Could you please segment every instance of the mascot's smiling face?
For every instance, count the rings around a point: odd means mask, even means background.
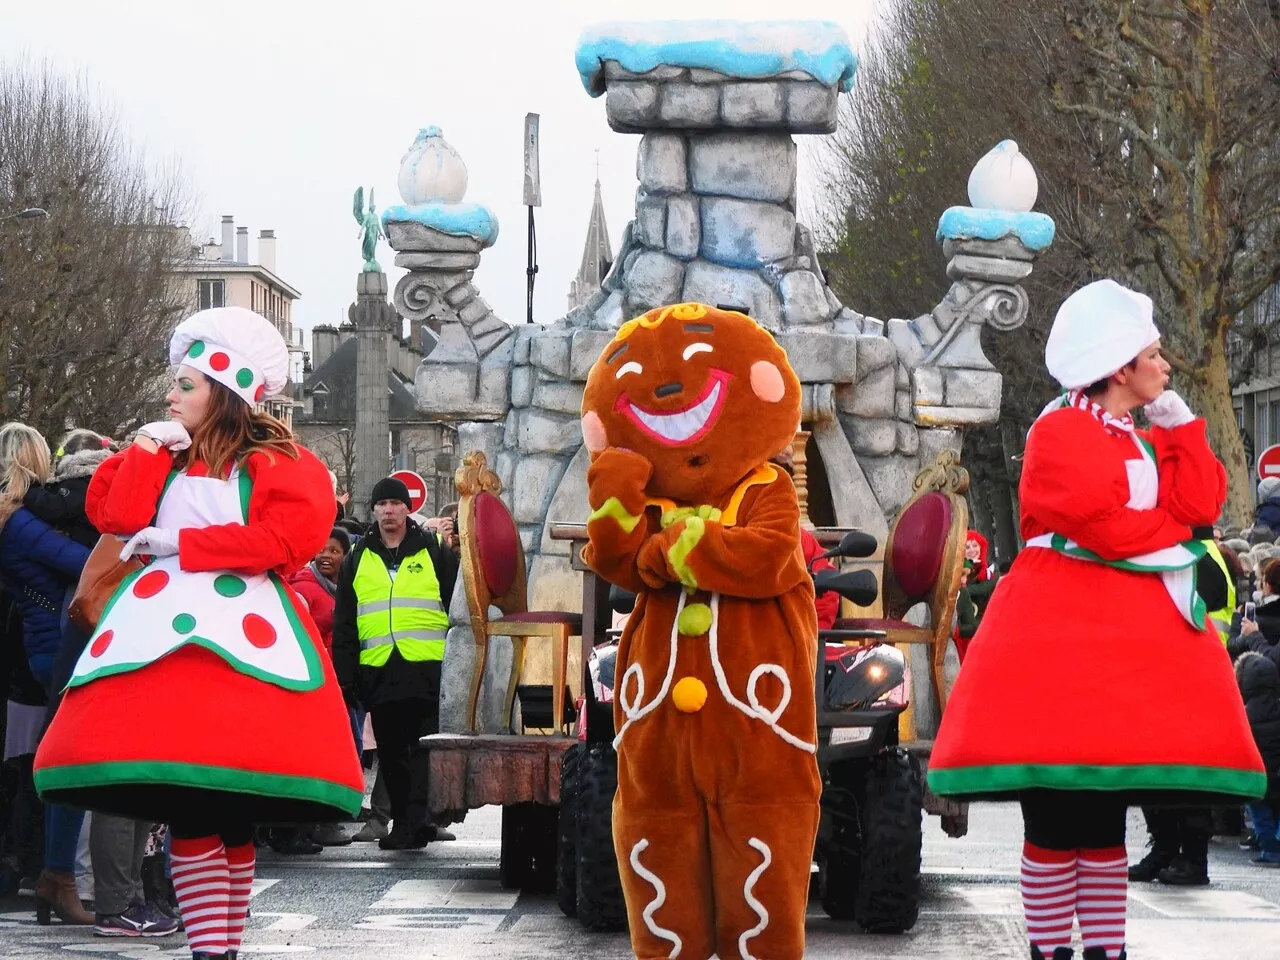
[[[702,503],[732,487],[748,473],[787,446],[801,421],[800,385],[782,349],[765,329],[745,315],[689,302],[656,309],[624,324],[591,369],[584,392],[582,425],[584,440],[592,456],[611,446],[639,452],[655,466],[649,493],[690,503]]]

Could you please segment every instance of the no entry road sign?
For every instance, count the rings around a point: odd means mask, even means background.
[[[402,481],[408,489],[411,502],[411,512],[417,513],[425,504],[427,489],[424,479],[416,472],[405,470],[400,470],[391,474],[392,478]]]

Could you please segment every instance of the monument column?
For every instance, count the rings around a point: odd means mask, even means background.
[[[390,472],[388,373],[388,337],[394,331],[399,319],[397,312],[386,300],[388,289],[387,277],[382,271],[359,273],[357,283],[357,299],[349,308],[349,318],[356,328],[357,351],[355,442],[355,488],[352,492],[351,506],[358,519],[367,520],[371,517],[369,499],[373,486]]]

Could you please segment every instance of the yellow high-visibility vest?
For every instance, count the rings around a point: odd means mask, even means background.
[[[449,620],[441,597],[440,586],[429,552],[426,548],[403,560],[393,580],[382,558],[372,549],[363,550],[353,582],[357,606],[356,625],[360,643],[359,663],[364,666],[380,667],[386,664],[394,646],[406,661],[419,662],[443,659]]]
[[[1211,539],[1202,541],[1207,547],[1207,553],[1222,571],[1227,584],[1227,604],[1222,608],[1206,614],[1217,630],[1224,645],[1228,642],[1233,615],[1236,605],[1236,588],[1230,569],[1223,558],[1220,550],[1215,541]]]

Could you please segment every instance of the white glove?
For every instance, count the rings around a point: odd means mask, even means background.
[[[1184,400],[1174,390],[1166,390],[1144,408],[1144,412],[1148,420],[1152,425],[1170,429],[1192,422],[1196,418]]]
[[[179,553],[179,531],[163,529],[155,527],[147,527],[136,534],[127,542],[120,555],[120,560],[126,560],[135,554],[142,554],[154,557],[167,557]]]
[[[185,450],[191,446],[191,438],[185,427],[179,422],[172,420],[167,420],[150,423],[139,429],[138,435],[147,437],[154,441],[159,447],[168,449],[174,452]]]

